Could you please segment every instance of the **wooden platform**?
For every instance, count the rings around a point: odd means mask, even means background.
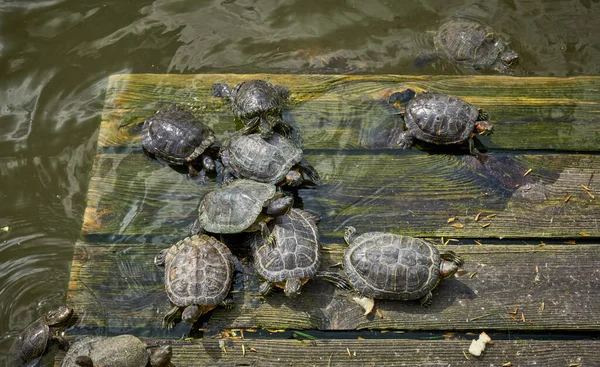
[[[174,344],[176,366],[287,365],[406,365],[441,366],[462,364],[591,366],[600,364],[599,341],[589,337],[600,333],[600,154],[600,77],[553,78],[518,78],[494,76],[413,77],[409,76],[241,75],[200,75],[114,75],[109,81],[96,158],[91,176],[81,240],[76,245],[67,302],[81,315],[69,335],[129,333]],[[299,190],[304,207],[322,213],[320,228],[324,250],[324,269],[341,262],[344,226],[354,225],[359,232],[386,231],[428,238],[465,256],[464,272],[436,288],[432,306],[424,309],[414,302],[377,301],[377,312],[365,317],[351,295],[317,279],[306,284],[300,297],[292,300],[279,293],[262,298],[255,295],[258,285],[250,262],[244,260],[245,272],[236,282],[234,310],[215,310],[196,325],[206,333],[204,338],[185,342],[177,340],[189,335],[189,326],[182,323],[169,332],[159,326],[170,305],[163,287],[162,270],[153,265],[154,254],[187,235],[203,195],[216,187],[214,180],[202,186],[184,174],[142,155],[138,124],[160,108],[176,102],[188,107],[223,139],[234,126],[228,104],[209,95],[214,82],[234,83],[262,77],[289,87],[293,95],[284,116],[301,134],[306,157],[320,173],[324,183],[316,189]],[[484,164],[458,150],[448,154],[417,149],[406,151],[388,145],[390,133],[401,121],[386,102],[389,94],[407,87],[451,93],[489,111],[496,128],[493,135],[480,139],[490,155]],[[486,331],[498,340],[479,358],[465,354],[471,341],[463,333]],[[287,341],[267,330],[319,331],[318,336]],[[398,337],[400,331],[419,339]]]

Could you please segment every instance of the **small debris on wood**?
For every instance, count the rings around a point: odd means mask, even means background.
[[[479,221],[480,217],[482,213],[483,212],[479,212],[475,217],[475,222]]]
[[[457,219],[454,217],[452,217],[448,219],[447,222],[447,223],[451,223],[455,221]]]
[[[587,193],[590,197],[593,201],[595,198],[595,197],[592,193],[588,191]]]
[[[383,319],[383,316],[379,310],[378,308],[376,311],[376,315],[381,319]]]
[[[242,344],[242,352],[243,356],[246,356],[246,351],[245,346],[246,345]]]
[[[466,360],[469,360],[469,358],[464,350],[462,351],[464,356]]]
[[[490,219],[496,216],[498,214],[490,214],[485,217],[489,219]]]
[[[588,187],[582,184],[581,186],[585,191],[589,191],[592,190]]]
[[[349,358],[352,358],[352,355],[349,349],[350,348],[346,348],[347,352]]]
[[[536,273],[539,273],[539,269],[538,265],[536,265],[535,270]]]
[[[566,203],[572,198],[572,195],[568,195],[564,200],[565,204]]]
[[[486,344],[490,344],[492,340],[491,339],[485,332],[482,332],[479,336],[479,340],[472,340],[471,344],[469,348],[469,353],[475,356],[481,356],[481,355],[484,351],[486,347]]]
[[[358,340],[366,340],[362,337],[358,336],[357,339]]]
[[[532,169],[530,169],[526,171],[523,176],[525,177],[526,176],[532,172]]]
[[[482,228],[486,228],[490,226],[492,224],[490,223],[486,223],[481,226]]]
[[[511,367],[514,365],[510,362],[507,362],[503,364],[502,367]]]
[[[539,310],[541,312],[543,312],[545,308],[545,304],[542,300]]]
[[[523,312],[521,312],[521,320],[525,323],[526,322],[525,317]]]
[[[546,246],[546,245],[542,240],[541,243],[538,245],[541,247]]]
[[[518,319],[513,316],[510,316],[510,318],[514,320],[514,321],[518,323],[520,321]]]
[[[568,367],[578,367],[581,365],[578,363],[570,363]]]
[[[588,233],[584,232],[580,232],[579,234],[584,237],[588,237],[591,235]]]
[[[446,339],[450,339],[453,338],[456,333],[457,332],[448,332],[442,335],[442,337]]]
[[[250,348],[250,351],[255,353],[259,353],[258,352],[255,348]]]
[[[469,279],[472,279],[477,273],[477,271],[474,271],[469,277]]]
[[[480,241],[476,240],[473,241],[478,245],[482,246],[483,245]]]
[[[356,296],[352,298],[353,301],[362,307],[365,311],[364,316],[369,315],[372,311],[374,307],[374,299],[372,298]]]
[[[455,228],[460,229],[464,228],[464,225],[462,224],[458,224],[459,223],[451,225]]]
[[[515,310],[511,312],[508,312],[508,314],[515,315],[518,313],[518,308],[515,308]]]
[[[227,351],[224,340],[219,340],[218,342],[219,346],[224,353],[227,354]]]
[[[576,243],[576,241],[574,240],[568,240],[570,241],[566,241],[565,243],[571,245],[575,245]]]
[[[10,228],[9,226],[5,226],[0,229],[1,231],[6,233],[9,232]]]

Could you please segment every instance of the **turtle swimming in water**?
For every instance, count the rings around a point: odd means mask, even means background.
[[[241,130],[242,134],[247,134],[258,131],[261,137],[266,139],[272,136],[274,127],[278,129],[280,133],[287,137],[291,134],[292,127],[282,120],[282,108],[290,93],[287,87],[274,85],[264,80],[250,80],[238,84],[230,91],[228,84],[220,83],[215,84],[212,88],[212,95],[221,98],[227,98],[231,103],[231,107],[235,117],[239,119],[244,126]]]
[[[463,264],[462,258],[451,251],[440,254],[435,246],[422,239],[382,232],[370,232],[357,236],[355,228],[350,226],[345,229],[344,239],[349,246],[345,252],[343,260],[343,267],[352,289],[364,296],[377,299],[406,300],[420,300],[422,306],[430,305],[432,298],[432,291],[438,284],[441,279],[448,278],[454,275]],[[343,288],[349,288],[346,279],[337,273],[326,272],[321,274],[326,279]]]
[[[407,130],[400,133],[398,139],[398,144],[405,149],[412,147],[415,139],[434,144],[442,145],[468,143],[469,152],[476,157],[480,155],[474,144],[473,138],[474,134],[487,135],[493,133],[493,126],[489,121],[488,113],[455,96],[434,92],[424,92],[416,93],[411,89],[407,89],[401,92],[397,92],[391,95],[389,102],[395,105],[400,104]]]
[[[512,67],[519,58],[518,54],[509,48],[508,41],[490,27],[477,21],[466,19],[455,19],[443,24],[438,30],[434,38],[436,53],[426,53],[421,55],[415,60],[415,64],[423,64],[439,56],[443,56],[457,65],[477,70],[494,70],[506,74],[514,74]]]
[[[317,225],[320,219],[318,215],[311,212],[293,208],[290,212],[274,219],[274,223],[270,238],[266,241],[258,235],[253,243],[254,262],[256,271],[263,280],[258,291],[262,295],[266,295],[275,287],[282,288],[288,297],[294,297],[299,294],[303,284],[316,275],[321,262],[319,235]]]
[[[68,352],[62,360],[61,367],[162,367],[171,366],[170,362],[172,355],[172,347],[169,345],[162,346],[150,353],[147,345],[135,336],[125,334],[112,337],[86,337],[79,339],[72,344]]]
[[[190,176],[196,176],[199,172],[192,166],[198,162],[202,167],[202,173],[215,170],[215,163],[209,152],[215,138],[212,129],[189,112],[173,104],[170,108],[158,112],[143,122],[141,139],[144,150],[148,155],[153,156],[169,164],[178,165],[188,165]]]
[[[182,320],[187,323],[193,324],[200,316],[220,305],[230,309],[233,305],[233,299],[228,298],[233,279],[234,265],[233,255],[227,246],[211,236],[204,234],[185,238],[172,246],[159,252],[154,261],[157,266],[165,266],[165,274],[164,283],[169,298],[175,306],[164,316],[163,327],[171,329],[174,325],[174,320],[180,311]]]
[[[56,309],[48,311],[45,315],[36,320],[26,327],[17,337],[11,349],[11,357],[15,366],[24,366],[44,355],[52,344],[57,344],[61,349],[68,350],[68,342],[62,337],[57,335],[67,324],[73,315],[73,310],[65,306],[61,306]]]
[[[276,132],[271,137],[264,139],[258,134],[243,135],[237,133],[225,140],[220,152],[221,159],[225,167],[223,182],[227,183],[233,180],[232,176],[239,178],[245,178],[260,182],[275,184],[284,184],[291,187],[298,187],[304,184],[315,184],[320,180],[317,172],[303,157],[303,150],[290,139],[284,137]]]

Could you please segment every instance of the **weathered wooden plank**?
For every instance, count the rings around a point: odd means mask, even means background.
[[[146,340],[147,344],[170,344],[173,348],[173,364],[178,367],[196,366],[301,366],[404,366],[442,367],[459,365],[472,366],[478,365],[501,366],[510,362],[514,366],[593,366],[600,365],[599,341],[588,340],[566,341],[551,340],[545,341],[524,339],[512,340],[494,340],[481,357],[475,357],[467,353],[471,340],[442,340],[378,339],[353,340],[321,339],[312,341],[306,340],[268,340],[260,339],[176,341],[172,340]]]
[[[306,151],[306,157],[322,175],[323,183],[319,188],[299,191],[305,207],[321,213],[323,217],[320,227],[325,242],[333,240],[341,242],[344,225],[354,225],[360,232],[382,230],[422,237],[488,238],[531,237],[600,237],[600,199],[593,200],[581,185],[592,188],[592,195],[600,195],[600,157],[595,155],[539,154],[493,155],[483,164],[471,156],[431,155],[396,150],[376,151],[371,150],[337,151]],[[195,218],[198,205],[205,193],[216,187],[213,179],[203,186],[157,161],[148,159],[139,152],[132,154],[99,154],[95,161],[88,193],[88,201],[82,235],[125,236],[187,235],[188,226]],[[454,223],[446,223],[449,217],[458,218]],[[483,213],[476,223],[475,217],[478,212]]]
[[[176,102],[187,106],[212,127],[222,137],[225,131],[233,129],[233,118],[225,101],[210,96],[210,88],[216,82],[236,83],[253,78],[268,78],[271,82],[288,86],[292,92],[291,101],[284,117],[297,127],[304,140],[305,148],[351,149],[380,146],[381,142],[373,137],[399,122],[385,102],[390,94],[406,87],[431,90],[457,95],[478,106],[487,109],[496,125],[495,134],[483,140],[490,149],[541,149],[575,151],[598,151],[600,144],[600,77],[551,78],[547,77],[523,78],[500,76],[410,76],[388,75],[366,76],[253,74],[249,75],[231,74],[170,75],[154,74],[126,74],[110,76],[99,142],[99,147],[118,146],[139,146],[139,135],[134,125],[141,122],[163,105]]]
[[[216,309],[202,318],[197,326],[216,331],[233,328],[348,330],[372,329],[393,330],[447,330],[599,331],[600,297],[600,245],[546,245],[495,245],[486,241],[485,245],[440,246],[441,250],[452,249],[465,258],[464,272],[459,276],[441,283],[434,293],[433,304],[427,308],[421,307],[418,302],[376,301],[377,314],[363,316],[361,307],[351,301],[352,293],[337,289],[323,280],[314,280],[306,284],[299,298],[289,299],[281,291],[263,298],[256,296],[259,282],[248,260],[244,260],[244,274],[236,279],[234,298],[236,305],[232,310]],[[162,282],[163,270],[153,265],[153,256],[167,244],[144,243],[142,238],[138,244],[77,243],[67,301],[83,315],[78,322],[78,327],[98,327],[137,334],[160,333],[162,316],[170,307]],[[341,262],[345,246],[332,245],[324,253],[323,270]],[[176,329],[163,335],[180,336],[190,328],[181,322]]]

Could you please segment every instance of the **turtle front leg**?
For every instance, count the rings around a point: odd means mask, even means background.
[[[162,326],[164,328],[170,329],[174,328],[175,324],[175,322],[174,321],[180,309],[178,306],[175,306],[164,316]]]
[[[274,287],[272,283],[268,281],[265,281],[261,283],[259,287],[258,294],[261,296],[265,296],[271,293]]]
[[[235,303],[232,297],[230,296],[226,297],[221,303],[221,306],[226,309],[229,310],[234,308],[235,307]]]
[[[63,337],[58,335],[55,335],[51,337],[52,343],[55,343],[60,349],[64,351],[68,351],[70,345],[68,341]]]
[[[468,145],[469,153],[479,159],[481,158],[481,154],[477,149],[475,146],[475,144],[473,138],[470,138],[466,141],[468,141]]]
[[[420,299],[420,302],[423,307],[427,307],[432,304],[432,299],[433,297],[431,292],[429,292],[429,293]]]
[[[403,149],[409,149],[413,147],[414,143],[414,138],[410,132],[406,131],[399,133],[397,144]]]
[[[281,134],[283,136],[289,139],[292,135],[293,127],[284,121],[282,118],[278,117],[276,123],[278,130]]]
[[[155,256],[154,260],[154,264],[158,266],[164,266],[165,264],[166,256],[169,250],[169,248],[167,248],[162,250]]]
[[[257,130],[259,126],[261,118],[258,116],[251,120],[246,123],[244,123],[245,125],[241,130],[240,128],[239,132],[244,135],[250,134]]]

